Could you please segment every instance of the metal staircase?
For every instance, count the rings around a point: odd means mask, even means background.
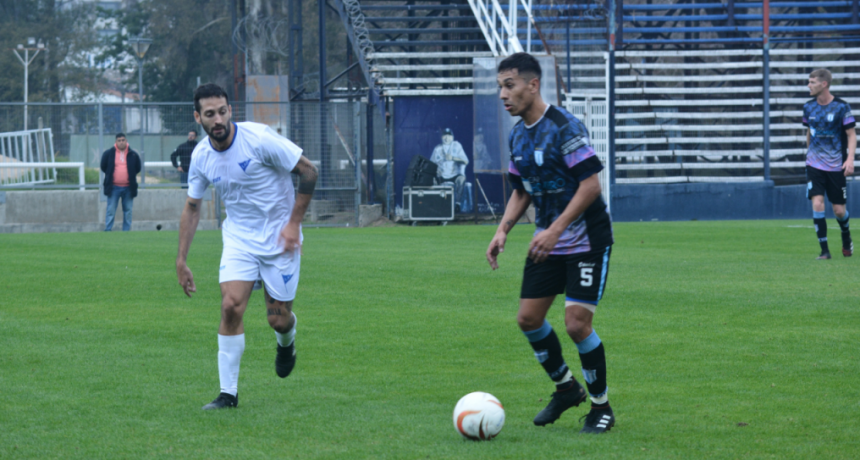
[[[378,80],[387,96],[452,95],[472,95],[472,58],[494,56],[489,45],[467,0],[364,0],[360,2],[367,30],[374,49],[370,56],[373,61],[373,71],[383,74]]]

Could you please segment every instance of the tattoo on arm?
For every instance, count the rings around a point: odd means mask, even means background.
[[[192,208],[195,209],[197,208],[197,205],[196,204],[189,201],[187,204]]]
[[[298,189],[299,194],[313,195],[318,175],[317,168],[303,157],[304,162],[301,159],[297,167],[300,178]]]
[[[283,316],[283,314],[281,312],[280,308],[271,308],[267,309],[267,315],[270,316]]]
[[[305,176],[302,176],[298,188],[298,193],[300,194],[313,195],[315,187],[316,181],[316,177],[311,180],[307,180]]]
[[[505,228],[508,229],[512,228],[514,225],[514,221],[512,220],[509,220],[505,221]]]

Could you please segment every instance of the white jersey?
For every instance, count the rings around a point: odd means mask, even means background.
[[[283,247],[279,240],[280,231],[289,222],[295,202],[295,193],[291,173],[301,157],[302,149],[287,139],[277,134],[265,125],[251,122],[233,123],[235,134],[232,144],[223,152],[215,150],[207,137],[198,143],[192,154],[188,179],[188,196],[194,199],[201,199],[209,184],[213,184],[226,207],[227,217],[222,228],[223,246],[258,255],[271,255],[283,253]]]

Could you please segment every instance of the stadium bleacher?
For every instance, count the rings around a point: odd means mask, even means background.
[[[860,40],[860,1],[790,2],[657,2],[616,1],[614,47],[609,47],[611,19],[604,3],[581,3],[574,5],[540,4],[531,6],[544,40],[534,45],[536,53],[548,50],[558,58],[561,75],[571,107],[588,101],[597,109],[610,98],[609,85],[615,90],[609,103],[613,120],[615,183],[732,182],[771,180],[781,184],[803,182],[803,158],[805,154],[805,132],[800,123],[802,106],[809,98],[805,85],[809,71],[825,66],[834,73],[832,93],[854,104],[860,103],[860,50],[853,44]],[[525,34],[524,18],[519,19],[519,35]],[[764,7],[768,7],[768,21],[764,21]],[[614,61],[614,73],[607,67]]]

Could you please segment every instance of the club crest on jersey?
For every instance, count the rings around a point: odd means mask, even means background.
[[[251,160],[246,160],[246,161],[238,163],[242,170],[246,172],[246,169],[249,165]]]
[[[827,120],[828,122],[832,122],[834,119],[834,114],[830,113],[831,114],[827,114]]]
[[[543,150],[535,150],[534,154],[535,162],[538,166],[542,166],[542,165],[544,161],[544,154]]]
[[[289,274],[291,275],[282,275],[283,281],[285,285],[290,281],[293,275]]]

